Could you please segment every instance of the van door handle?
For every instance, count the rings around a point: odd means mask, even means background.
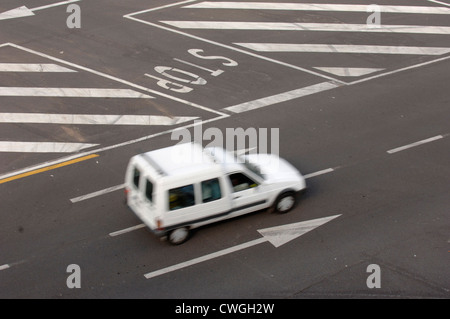
[[[237,199],[241,197],[242,196],[237,195],[239,196],[234,196],[233,199]]]

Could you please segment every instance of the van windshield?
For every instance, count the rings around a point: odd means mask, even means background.
[[[258,176],[263,179],[265,179],[265,177],[260,168],[257,164],[249,161],[246,157],[237,155],[236,157],[239,162],[243,164],[246,168]]]

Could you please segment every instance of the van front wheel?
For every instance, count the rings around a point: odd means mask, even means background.
[[[185,227],[181,227],[173,230],[169,233],[168,238],[169,242],[174,245],[179,245],[185,242],[189,237],[190,233],[189,228]]]
[[[276,212],[283,214],[288,212],[295,206],[296,202],[296,198],[295,193],[291,192],[287,192],[279,196],[275,203],[274,207]]]

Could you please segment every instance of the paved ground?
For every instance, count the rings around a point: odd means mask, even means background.
[[[294,1],[288,5],[276,2],[252,3],[248,2],[156,1],[82,1],[68,2],[24,0],[19,11],[17,1],[7,0],[0,5],[0,152],[0,297],[5,298],[404,298],[449,298],[449,283],[449,134],[450,4],[443,1],[380,1],[380,25],[366,26],[377,21],[367,10],[369,2],[360,0],[346,6],[316,1],[314,7]],[[256,128],[279,129],[280,154],[307,176],[308,190],[294,211],[283,216],[261,212],[199,229],[187,243],[176,247],[160,241],[140,225],[140,221],[123,205],[123,178],[128,159],[135,154],[173,144],[172,131],[183,126],[191,129],[195,122],[204,131],[209,128]],[[278,248],[267,242],[146,280],[145,274],[261,238],[259,229],[336,215],[341,216]],[[68,266],[76,263],[81,269],[81,288],[67,288]],[[368,288],[369,266],[378,264],[380,288]],[[80,28],[68,28],[67,21],[76,22],[77,7],[80,11]]]

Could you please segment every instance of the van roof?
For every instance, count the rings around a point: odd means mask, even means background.
[[[200,145],[195,143],[184,143],[147,152],[136,156],[150,166],[162,177],[196,175],[212,171],[221,170],[221,164],[215,161],[214,157],[209,152],[205,152],[204,148]]]

